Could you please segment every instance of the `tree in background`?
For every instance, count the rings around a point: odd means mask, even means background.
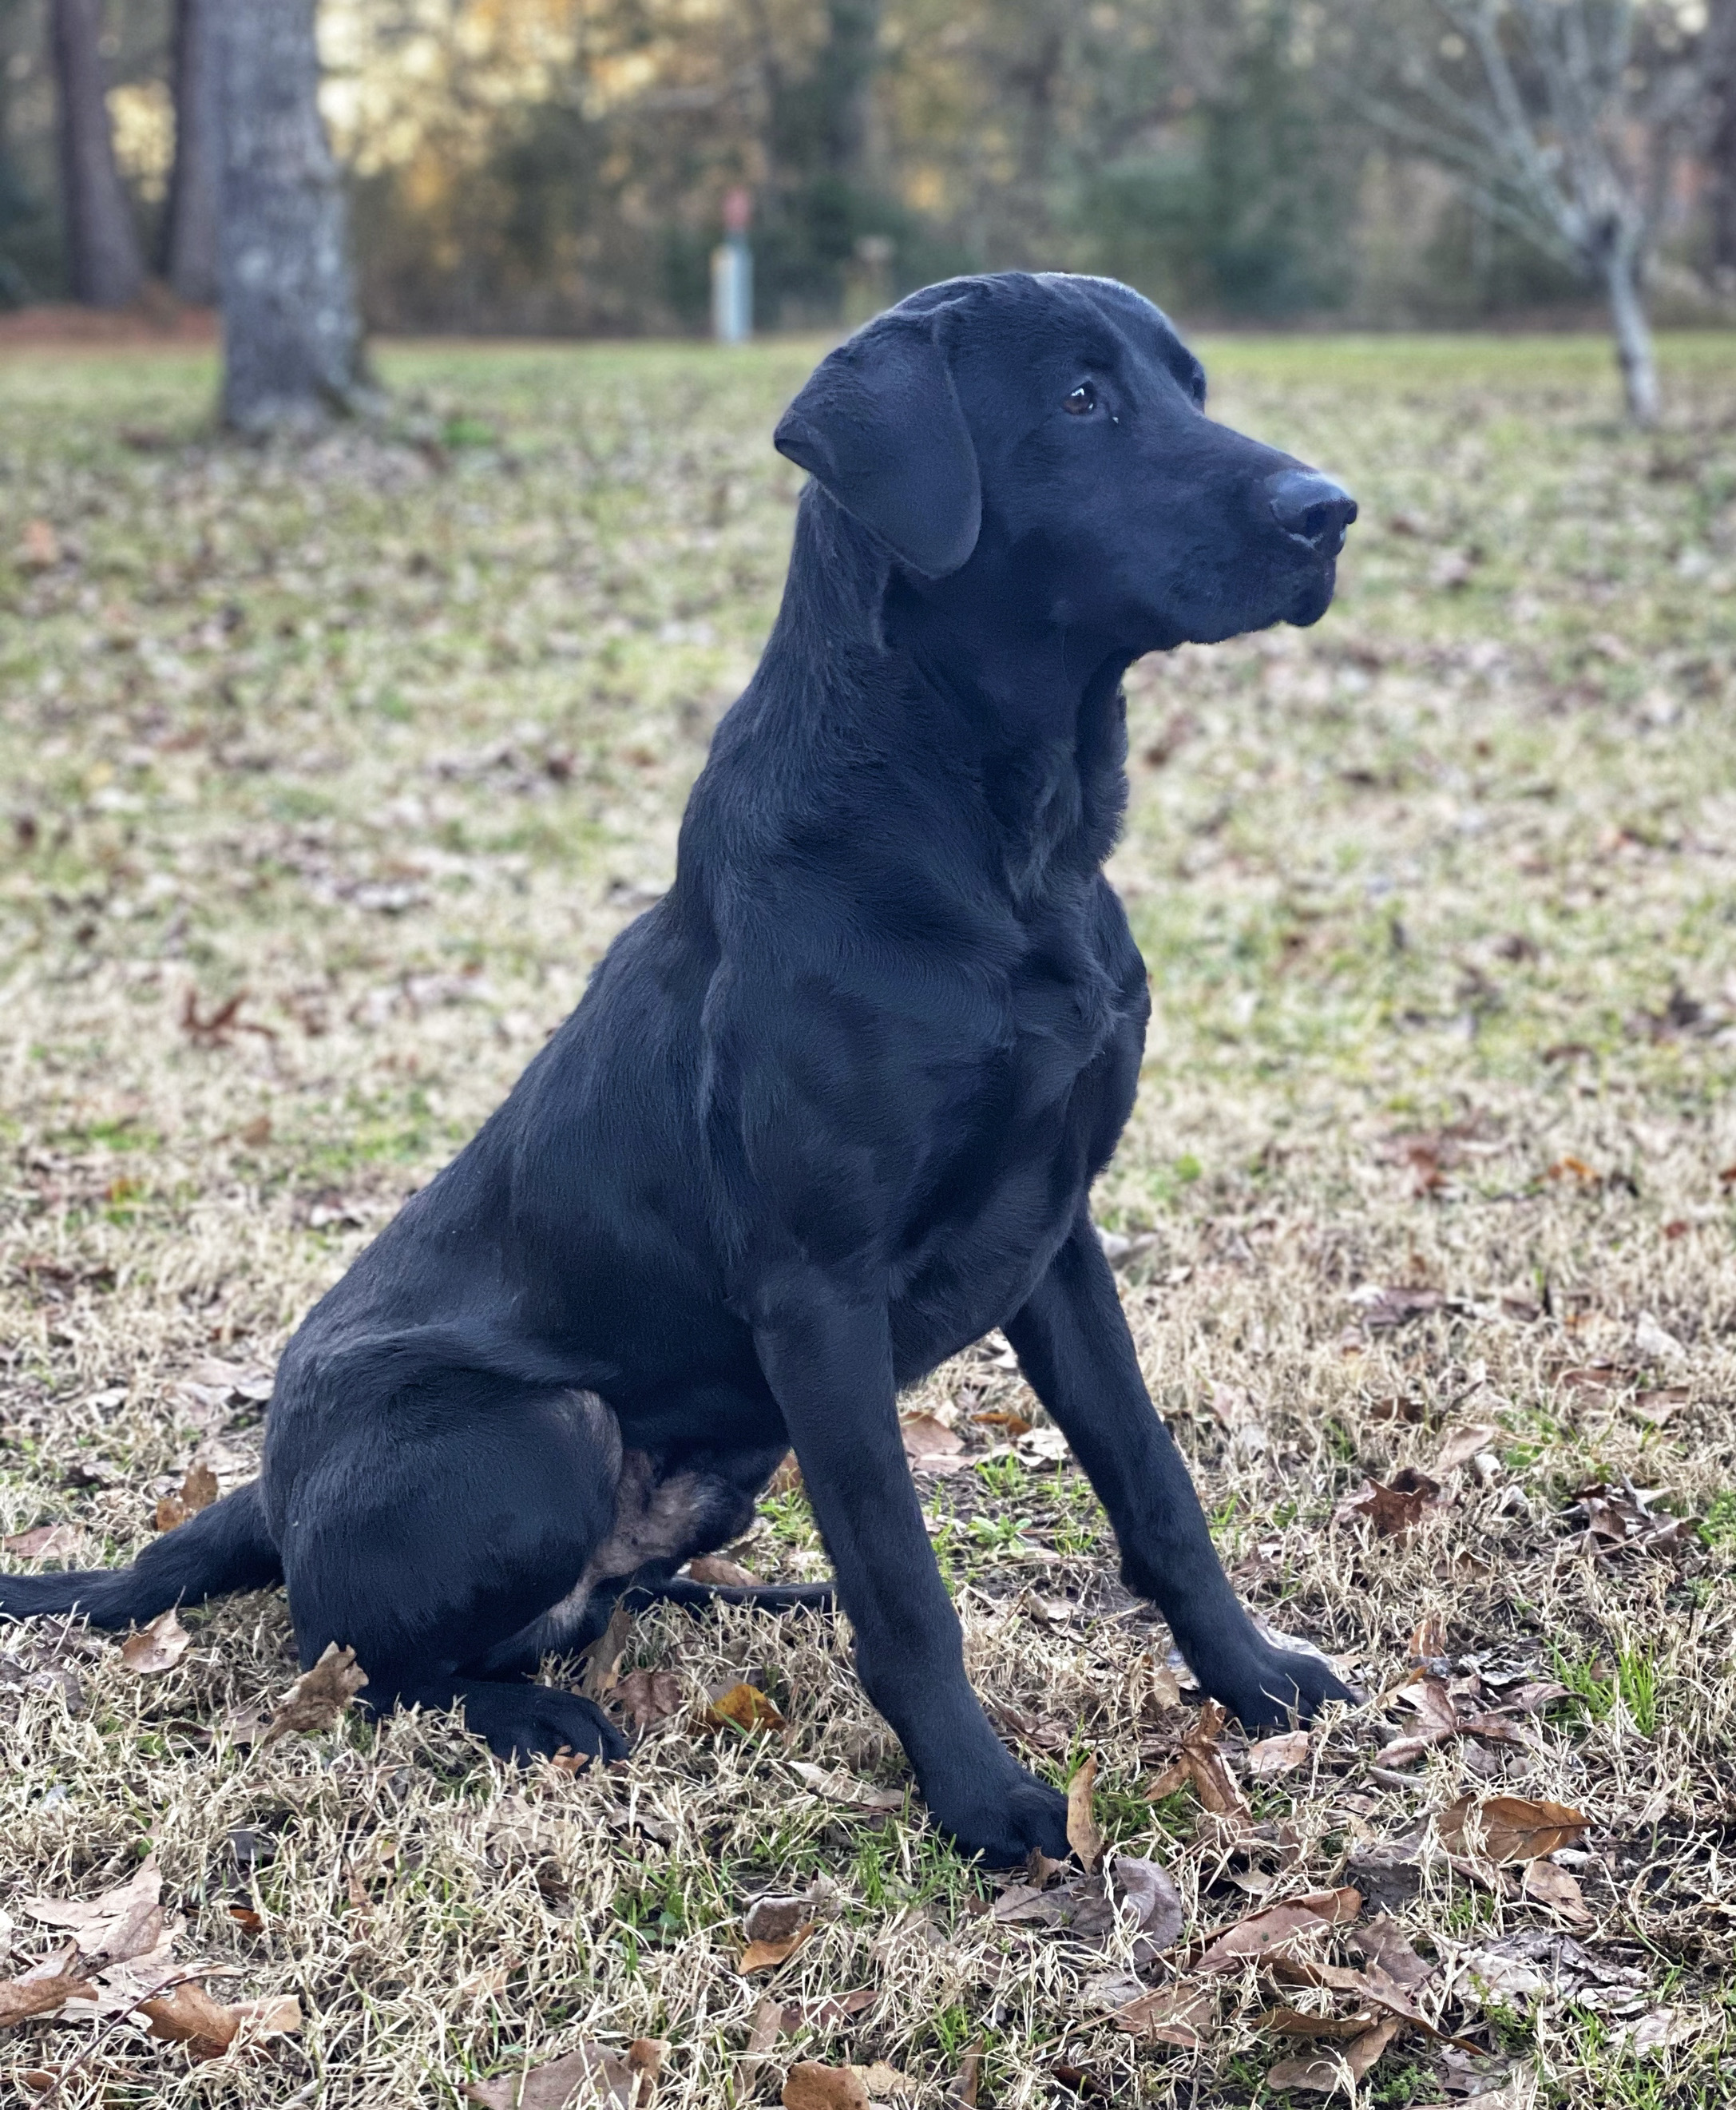
[[[217,93],[214,11],[223,0],[176,0],[171,66],[175,150],[159,240],[159,266],[164,278],[179,298],[200,306],[213,305],[218,296],[218,189],[220,149],[220,111]]]
[[[1383,65],[1386,78],[1369,102],[1372,115],[1396,136],[1449,168],[1487,211],[1541,251],[1570,261],[1603,291],[1630,417],[1643,426],[1657,421],[1660,392],[1643,285],[1672,172],[1688,138],[1699,94],[1704,51],[1688,41],[1680,13],[1668,0],[1373,0],[1358,23],[1357,65]]]
[[[48,28],[57,88],[57,134],[68,286],[74,299],[101,308],[124,307],[138,297],[145,281],[143,258],[131,207],[116,165],[105,93],[98,0],[52,0]]]
[[[250,434],[310,428],[333,414],[363,409],[372,396],[350,267],[344,195],[319,109],[314,0],[221,0],[214,13],[223,141],[220,180],[219,280],[226,349],[222,410],[228,424]]]
[[[1707,156],[1709,192],[1711,258],[1715,271],[1736,282],[1736,0],[1709,0],[1706,39],[1706,75],[1711,120]]]

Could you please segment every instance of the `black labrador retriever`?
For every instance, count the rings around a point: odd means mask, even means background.
[[[542,1658],[585,1643],[624,1590],[699,1596],[676,1570],[738,1534],[792,1443],[850,1617],[864,1687],[905,1745],[930,1813],[962,1847],[998,1864],[1066,1852],[1065,1799],[1014,1762],[983,1717],[901,1446],[897,1392],[999,1326],[1112,1519],[1128,1582],[1160,1608],[1200,1684],[1255,1727],[1348,1696],[1321,1661],[1264,1640],[1227,1582],[1183,1463],[1149,1400],[1087,1201],[1132,1106],[1149,1007],[1145,968],[1102,868],[1126,802],[1123,670],[1143,653],[1322,616],[1354,501],[1326,477],[1205,417],[1204,372],[1160,312],[1123,285],[1090,278],[1006,274],[933,286],[871,322],[821,363],[777,428],[775,446],[807,472],[782,608],[752,684],[722,722],[685,813],[673,886],[614,943],[578,1006],[473,1141],[403,1211],[304,1321],[278,1368],[260,1478],[151,1545],[129,1569],[0,1581],[0,1612],[73,1611],[114,1627],[215,1594],[285,1582],[304,1664],[337,1640],[356,1649],[372,1705],[458,1706],[498,1754],[622,1753],[619,1732],[585,1698],[534,1681]]]

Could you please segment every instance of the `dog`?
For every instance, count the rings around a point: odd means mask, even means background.
[[[1014,1761],[977,1700],[901,1442],[897,1393],[997,1326],[1104,1503],[1129,1583],[1160,1610],[1200,1686],[1257,1730],[1350,1696],[1321,1659],[1264,1639],[1225,1578],[1185,1465],[1150,1401],[1087,1200],[1132,1107],[1149,1007],[1146,971],[1103,869],[1127,800],[1123,673],[1142,654],[1323,615],[1354,501],[1324,475],[1205,416],[1204,370],[1160,310],[1111,280],[1015,273],[951,280],[906,297],[825,357],[776,427],[775,447],[807,472],[782,605],[754,677],[721,722],[686,808],[671,889],[616,940],[570,1016],[490,1120],[312,1309],[280,1361],[258,1478],[151,1544],[127,1569],[0,1579],[0,1613],[78,1613],[114,1628],[218,1594],[285,1583],[304,1665],[335,1641],[355,1649],[368,1706],[455,1707],[498,1755],[622,1754],[620,1732],[589,1699],[535,1681],[544,1656],[585,1646],[623,1593],[706,1597],[678,1569],[737,1536],[792,1445],[852,1629],[861,1681],[906,1750],[929,1813],[961,1850],[996,1866],[1068,1853],[1065,1799]],[[821,1603],[819,1589],[721,1593],[776,1605]]]

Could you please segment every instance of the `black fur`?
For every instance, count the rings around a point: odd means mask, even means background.
[[[4,1579],[0,1609],[16,1616],[76,1607],[106,1625],[283,1576],[305,1661],[335,1639],[356,1647],[373,1704],[453,1705],[501,1752],[620,1750],[618,1734],[588,1701],[531,1681],[544,1651],[583,1641],[623,1590],[643,1595],[742,1529],[777,1459],[792,1442],[854,1627],[861,1677],[907,1750],[931,1812],[963,1846],[1001,1863],[1066,1850],[1064,1800],[1013,1762],[983,1718],[901,1448],[896,1392],[997,1324],[1105,1502],[1130,1582],[1159,1605],[1202,1685],[1258,1727],[1343,1691],[1319,1662],[1264,1642],[1224,1579],[1184,1466],[1147,1397],[1087,1200],[1132,1107],[1148,1007],[1145,969],[1102,870],[1126,799],[1122,672],[1142,653],[1323,614],[1352,504],[1336,485],[1204,416],[1201,370],[1155,309],[1108,281],[1010,274],[928,288],[824,360],[780,427],[778,444],[814,474],[802,498],[784,600],[756,677],[722,723],[685,815],[673,887],[611,948],[582,1001],[489,1122],[321,1301],[286,1349],[269,1419],[262,1477],[111,1574]]]

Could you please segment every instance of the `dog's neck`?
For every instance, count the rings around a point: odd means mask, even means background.
[[[874,537],[812,485],[802,499],[785,596],[762,666],[768,692],[811,699],[849,684],[873,695],[872,724],[855,729],[857,739],[879,739],[906,763],[925,753],[974,768],[1006,847],[1006,872],[1016,894],[1027,894],[1056,865],[1095,871],[1114,846],[1126,799],[1124,713],[1119,682],[1130,658],[1054,621],[1029,600],[920,589],[898,571]]]

